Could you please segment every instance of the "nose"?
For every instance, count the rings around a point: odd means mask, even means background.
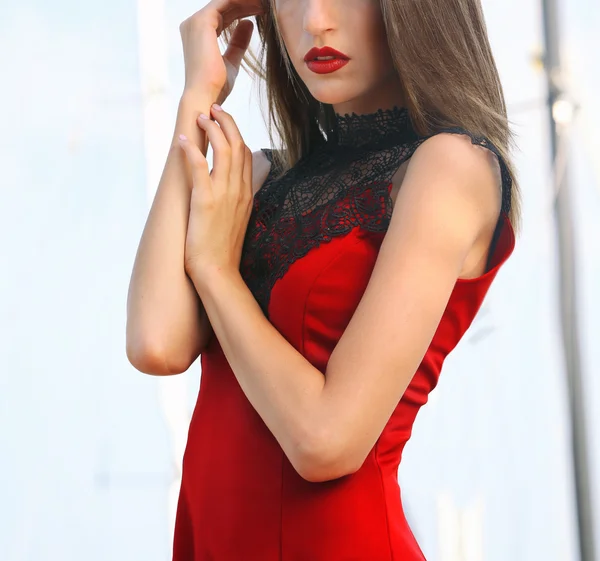
[[[333,29],[335,20],[335,9],[333,6],[334,0],[306,0],[303,21],[303,30],[313,36],[319,36]]]

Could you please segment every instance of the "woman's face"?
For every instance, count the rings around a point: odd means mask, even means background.
[[[320,102],[333,105],[336,113],[367,113],[401,104],[399,80],[394,68],[388,46],[379,0],[272,0],[280,31],[292,64],[311,94]],[[347,62],[334,72],[319,73],[319,69],[304,60],[308,51],[314,47],[321,48],[326,46],[331,47],[347,57]],[[328,69],[317,63],[322,72]]]

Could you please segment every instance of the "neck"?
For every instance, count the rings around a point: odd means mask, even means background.
[[[408,138],[413,134],[409,114],[406,108],[395,106],[388,109],[379,108],[375,112],[358,114],[354,112],[341,115],[336,113],[333,127],[328,133],[327,143],[331,146],[358,147],[384,145],[391,142],[396,143]]]
[[[395,107],[405,107],[400,80],[396,71],[394,70],[387,75],[382,81],[368,91],[363,93],[358,97],[338,103],[330,104],[337,115],[354,114],[371,114],[380,109],[391,109]]]

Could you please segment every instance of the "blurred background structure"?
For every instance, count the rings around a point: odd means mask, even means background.
[[[0,163],[0,561],[161,561],[170,559],[172,525],[187,427],[201,377],[199,362],[182,375],[162,379],[141,374],[128,363],[125,353],[125,302],[133,260],[171,137],[184,73],[178,24],[204,4],[187,0],[85,3],[67,0],[0,3]],[[600,280],[600,69],[594,54],[600,52],[600,3],[595,1],[483,0],[489,31],[519,146],[516,161],[523,192],[523,229],[514,254],[500,272],[475,323],[444,366],[439,385],[419,415],[399,471],[404,507],[416,535],[429,561],[599,561],[589,551],[600,552],[600,302]],[[241,72],[232,96],[225,102],[252,151],[269,145],[263,117],[267,107],[247,74]],[[543,56],[550,29],[547,9],[554,9],[560,40]],[[563,67],[547,79],[543,65],[552,66],[559,54]],[[571,225],[572,252],[557,233]],[[555,212],[556,202],[568,194],[567,215]],[[576,289],[572,310],[560,305],[565,303]],[[549,110],[558,122],[555,139]]]

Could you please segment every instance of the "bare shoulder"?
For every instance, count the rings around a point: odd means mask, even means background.
[[[252,184],[253,196],[261,188],[268,176],[271,167],[271,163],[265,154],[262,150],[257,150],[252,153]]]
[[[485,229],[490,225],[494,225],[500,212],[502,192],[502,180],[498,159],[492,151],[482,146],[473,143],[470,137],[464,134],[440,133],[425,140],[415,151],[408,164],[401,190],[410,190],[411,186],[423,196],[429,196],[448,202],[451,198],[460,205],[468,200],[471,206],[476,207],[481,221],[479,226]]]
[[[460,278],[476,276],[484,270],[494,230],[497,223],[502,202],[502,182],[498,159],[491,150],[473,143],[466,134],[440,133],[425,140],[415,151],[408,163],[394,209],[399,228],[411,229],[411,223],[423,238],[441,236],[448,242],[466,252],[460,273]],[[420,229],[427,224],[425,232]]]

